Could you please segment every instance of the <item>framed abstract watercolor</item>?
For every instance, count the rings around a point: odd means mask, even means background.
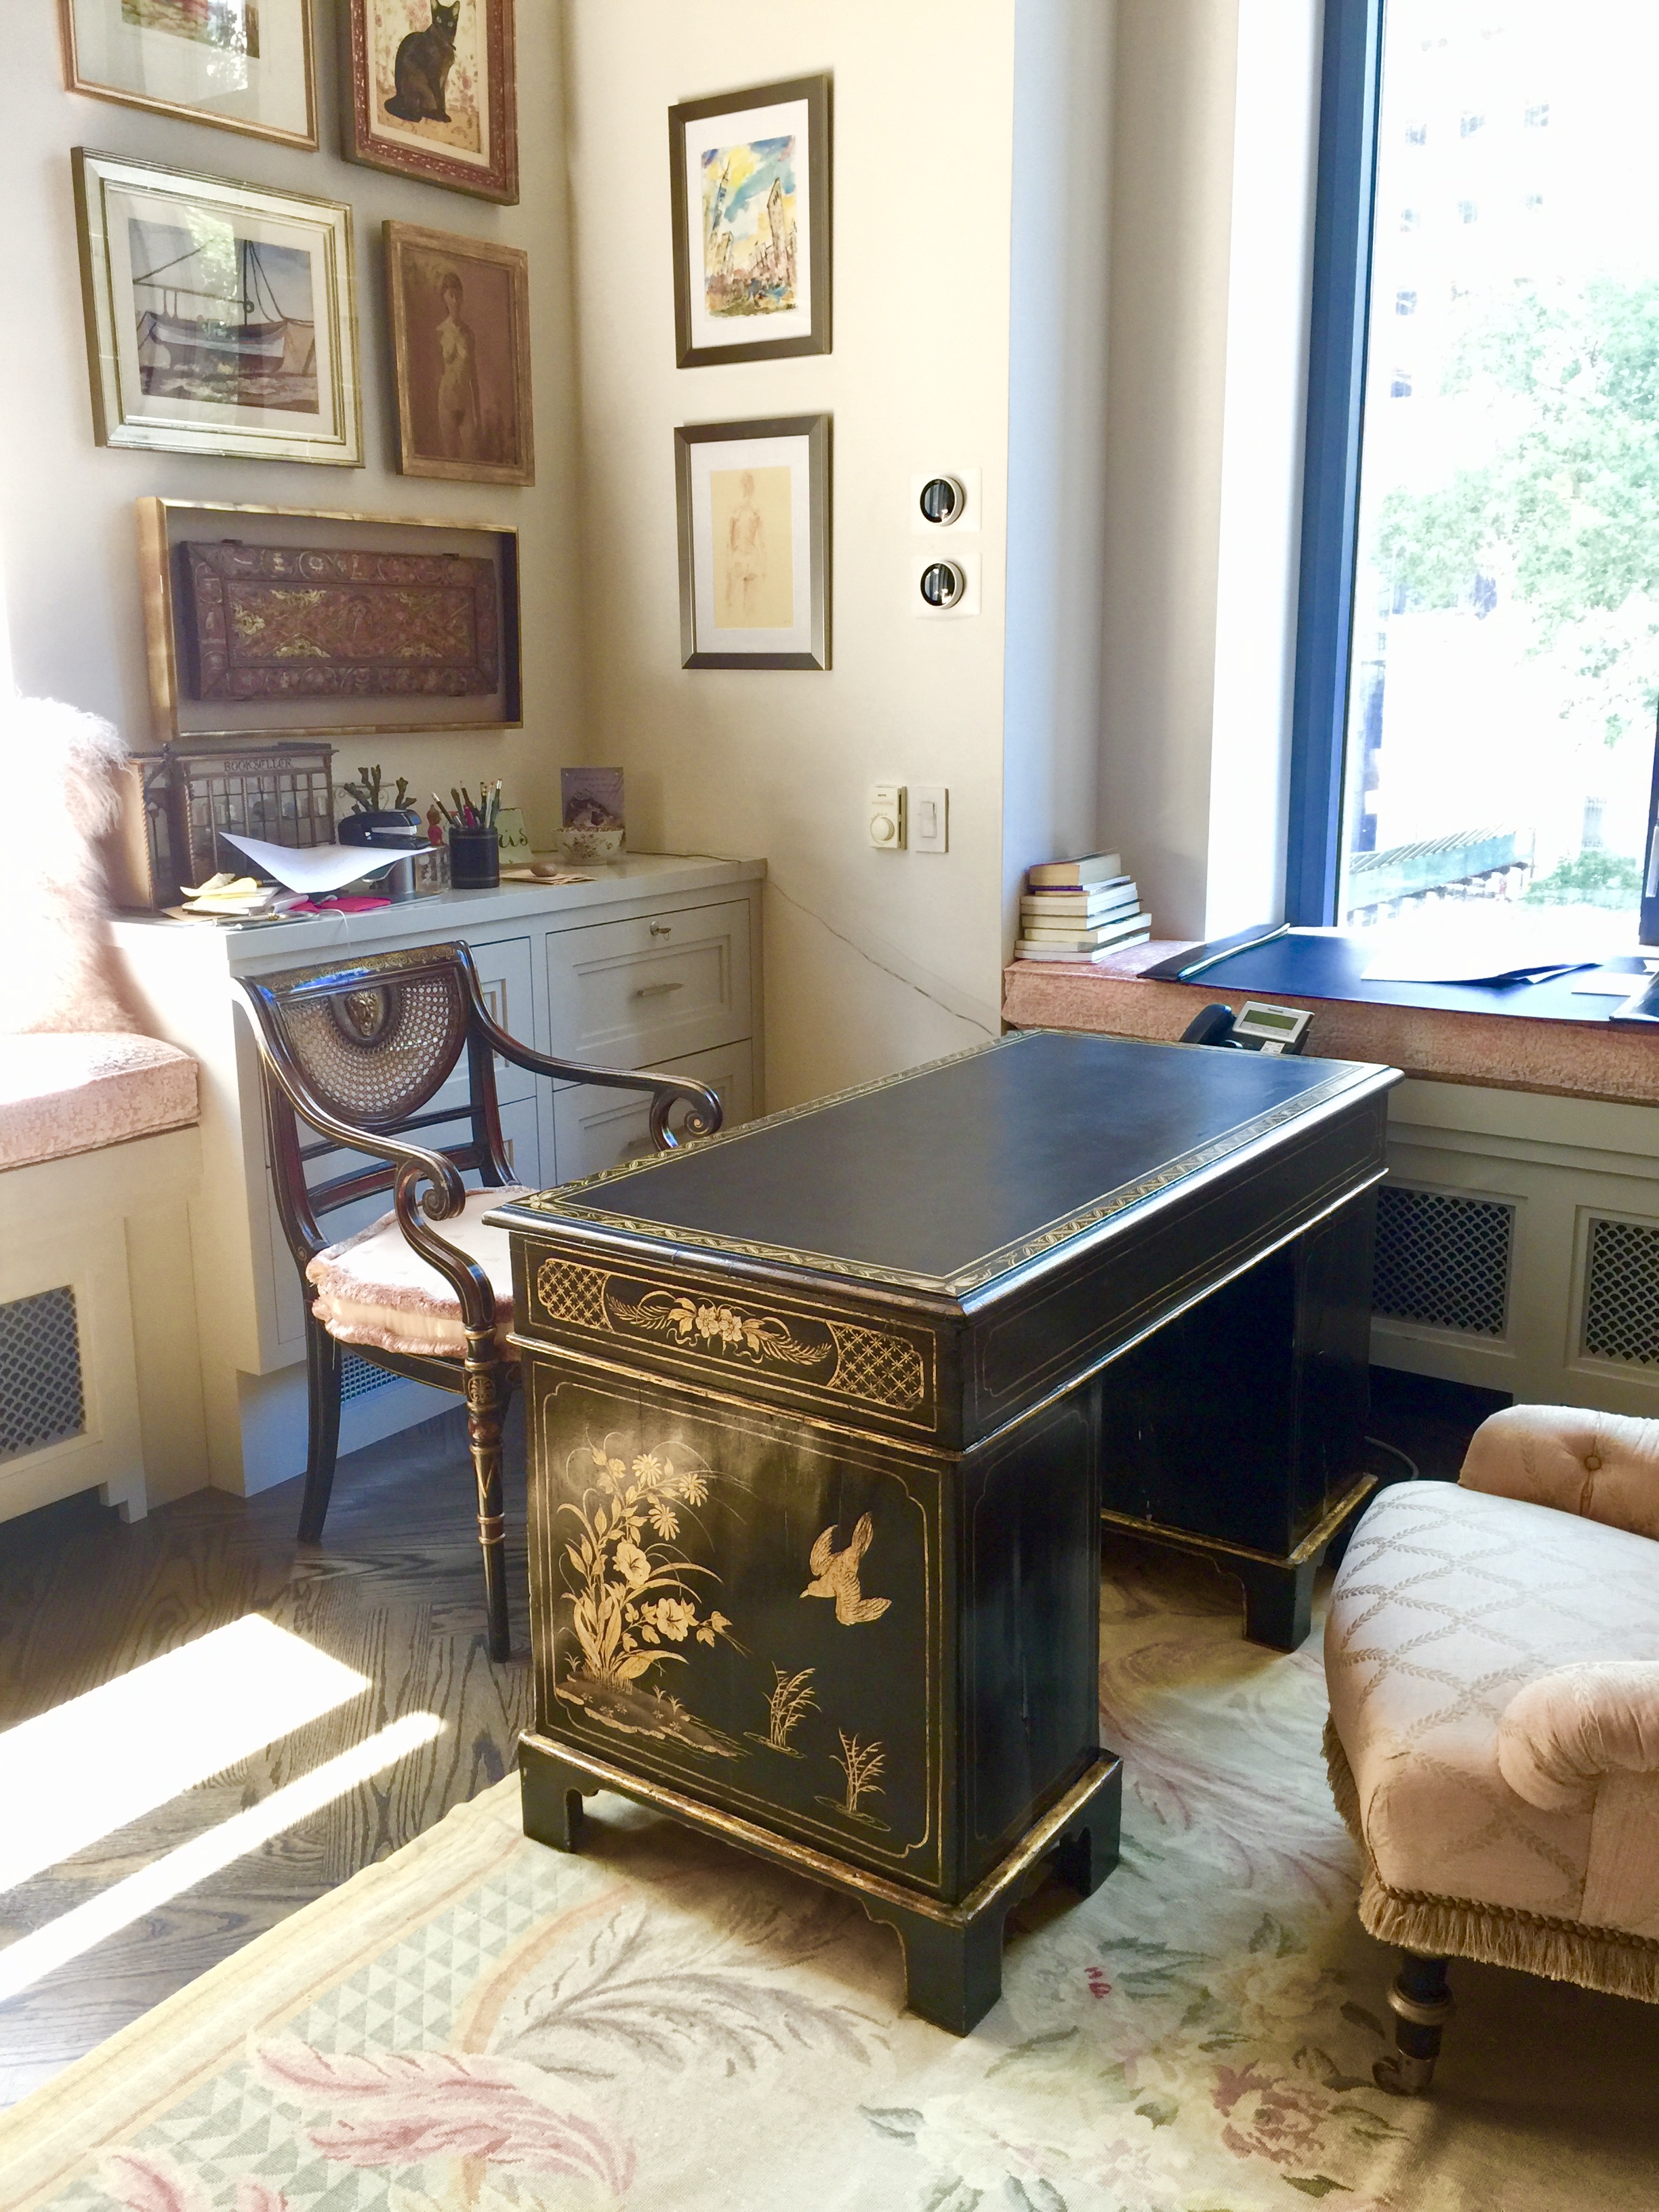
[[[677,358],[681,368],[830,352],[830,77],[818,75],[678,105],[670,109],[671,183],[673,219]]]
[[[72,158],[94,428],[99,445],[361,466],[363,459],[350,210],[346,205],[76,149]]]
[[[313,40],[313,0],[58,0],[65,77],[68,90],[279,141],[312,151],[318,147]]]
[[[692,668],[827,670],[830,664],[830,415],[684,426],[675,429],[683,666]]]
[[[389,221],[384,226],[386,271],[397,391],[400,471],[406,475],[522,485],[535,482],[528,305],[528,255],[520,249]]]
[[[515,204],[519,198],[514,0],[340,0],[343,69],[349,88],[342,149],[348,159],[501,203]]]

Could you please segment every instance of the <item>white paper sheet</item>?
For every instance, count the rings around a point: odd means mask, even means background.
[[[336,844],[293,848],[222,830],[221,836],[245,854],[262,874],[268,875],[293,891],[312,894],[331,892],[399,857],[394,851]]]

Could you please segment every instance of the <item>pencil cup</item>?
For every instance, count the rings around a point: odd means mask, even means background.
[[[495,888],[499,884],[499,833],[495,828],[465,829],[452,827],[448,833],[452,884],[455,889]]]

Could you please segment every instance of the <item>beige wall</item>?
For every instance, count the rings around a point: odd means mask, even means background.
[[[556,10],[544,0],[519,9],[522,201],[511,210],[347,163],[337,156],[333,0],[318,7],[323,150],[311,155],[204,125],[180,122],[64,92],[56,9],[46,0],[12,0],[5,11],[7,270],[11,331],[3,372],[6,432],[0,459],[0,542],[16,681],[25,691],[56,696],[110,717],[134,744],[150,737],[134,549],[133,501],[143,493],[418,516],[514,520],[521,531],[525,604],[525,728],[520,732],[342,740],[335,773],[349,777],[366,752],[420,789],[499,775],[550,830],[556,819],[558,763],[579,757],[580,647],[574,520],[572,362]],[[93,441],[69,156],[76,144],[350,203],[355,211],[368,465],[361,470],[99,449]],[[529,490],[404,478],[395,472],[380,230],[387,216],[528,247],[530,253],[538,483]]]
[[[590,760],[621,762],[629,775],[630,832],[643,843],[767,859],[768,1103],[776,1108],[996,1034],[1000,1002],[1004,578],[1014,9],[1012,0],[911,0],[887,8],[801,0],[786,9],[731,8],[703,0],[574,0],[568,10],[576,315],[581,368]],[[672,102],[822,69],[835,74],[834,352],[825,356],[684,370],[675,368],[665,112]],[[680,667],[672,432],[675,425],[821,410],[834,415],[833,669],[829,672],[696,671]],[[930,467],[983,470],[983,613],[932,623],[912,616],[910,476]],[[875,852],[865,837],[865,792],[878,780],[949,785],[951,848],[944,857]]]
[[[1282,912],[1285,791],[1288,754],[1319,52],[1320,0],[1121,0],[1116,61],[1106,512],[1105,674],[1100,807],[1103,830],[1136,871],[1160,936],[1212,936]]]

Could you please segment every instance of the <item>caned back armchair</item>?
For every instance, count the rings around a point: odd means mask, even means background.
[[[465,1399],[483,1567],[490,1657],[504,1659],[509,1649],[501,1482],[501,1429],[516,1378],[516,1358],[503,1335],[511,1296],[507,1236],[481,1218],[515,1185],[501,1127],[494,1064],[497,1055],[538,1076],[648,1093],[650,1138],[659,1151],[720,1127],[721,1104],[707,1085],[665,1074],[593,1067],[541,1054],[503,1030],[489,1012],[468,946],[458,941],[242,980],[238,985],[258,1047],[277,1211],[305,1287],[308,1408],[307,1465],[299,1533],[302,1542],[319,1541],[331,1493],[340,1428],[342,1344],[389,1371],[459,1395]],[[330,1244],[320,1222],[340,1208],[389,1191],[392,1212],[342,1243]],[[313,1182],[313,1170],[341,1150],[360,1157]],[[466,1097],[440,1098],[464,1060]],[[476,1171],[483,1190],[469,1190],[463,1178]]]

